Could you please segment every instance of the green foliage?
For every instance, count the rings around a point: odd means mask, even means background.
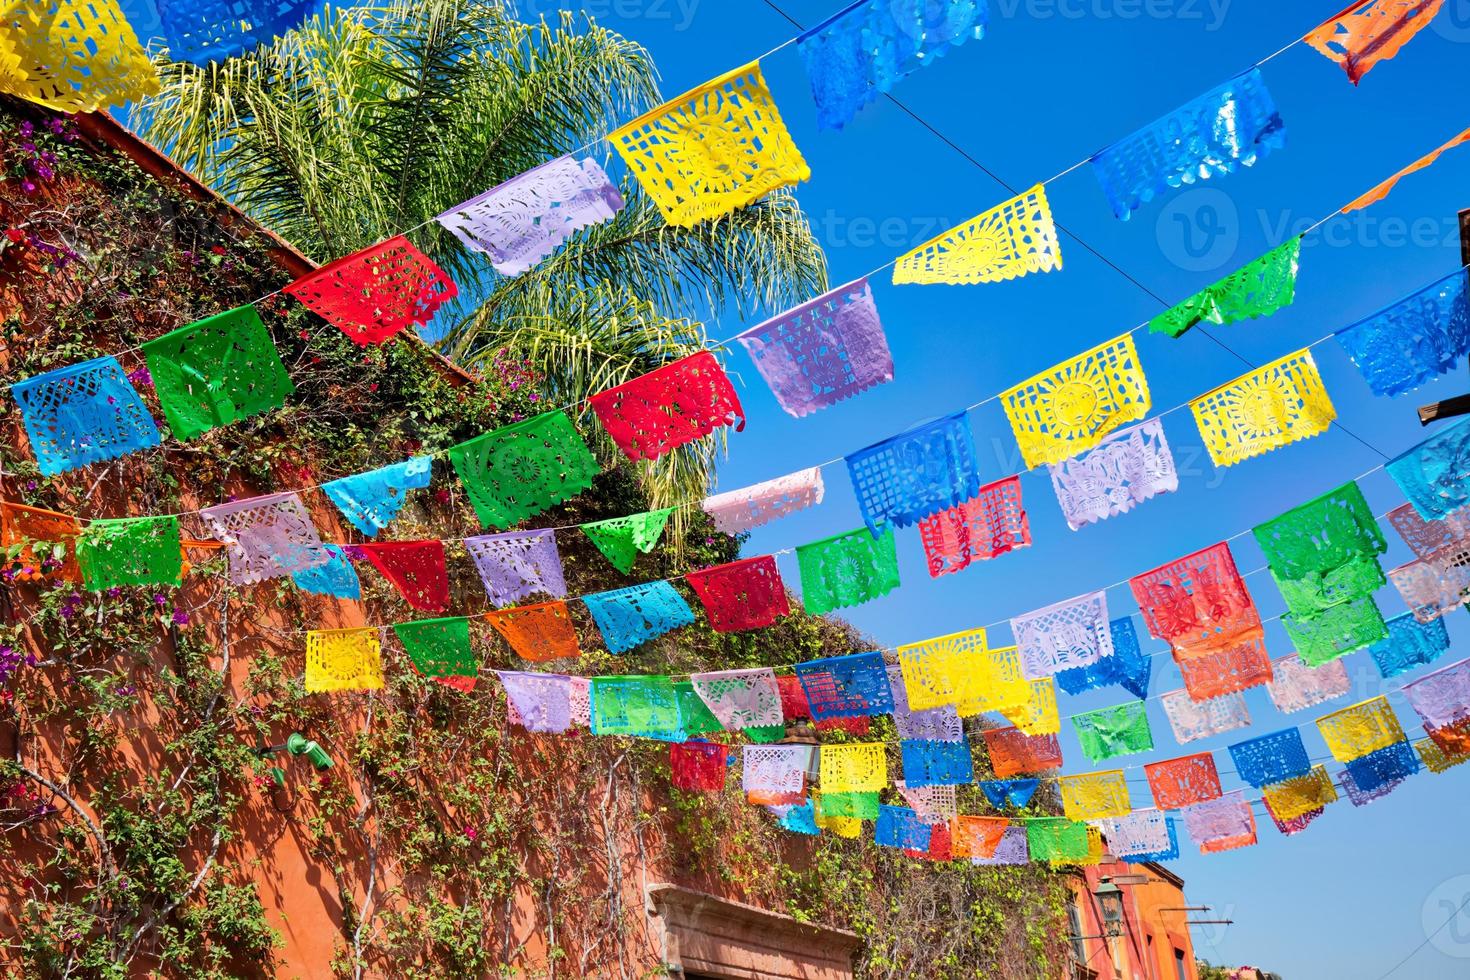
[[[492,373],[506,351],[531,362],[551,405],[576,404],[588,395],[705,347],[705,327],[671,311],[750,314],[807,299],[826,286],[824,256],[794,198],[783,193],[695,229],[671,228],[634,183],[621,188],[629,205],[612,220],[578,235],[555,255],[518,277],[505,278],[432,221],[435,216],[561,154],[585,149],[618,124],[658,102],[656,70],[643,48],[572,11],[527,24],[516,20],[509,5],[478,0],[379,0],[354,7],[335,7],[258,51],[212,67],[162,64],[162,92],[142,103],[135,117],[142,133],[252,215],[320,261],[345,255],[406,230],[456,280],[462,300],[440,313],[435,326],[448,325],[447,349],[456,361]],[[720,440],[707,439],[640,466],[636,473],[655,507],[700,497],[707,487]]]
[[[394,646],[385,651],[386,688],[370,697],[306,695],[301,682],[301,635],[337,608],[302,596],[283,579],[238,592],[224,583],[220,554],[195,550],[182,588],[123,587],[93,594],[51,577],[66,549],[30,542],[8,549],[6,573],[44,576],[8,589],[12,615],[0,631],[0,745],[13,727],[22,750],[0,764],[0,853],[12,867],[3,914],[25,923],[0,950],[0,962],[30,976],[215,978],[288,973],[273,916],[303,920],[320,909],[271,909],[252,884],[282,871],[261,866],[289,835],[308,861],[284,874],[311,876],[336,927],[334,969],[343,976],[524,976],[528,927],[563,977],[612,973],[639,956],[643,911],[628,898],[642,866],[865,937],[861,975],[1054,977],[1065,885],[1049,870],[914,864],[860,842],[788,836],[735,788],[711,797],[670,791],[666,746],[613,739],[530,737],[508,725],[503,697],[492,683],[462,694],[417,675]],[[446,446],[640,373],[703,343],[704,327],[658,310],[773,305],[807,296],[822,284],[820,255],[792,198],[781,195],[691,232],[668,228],[633,187],[628,210],[520,278],[503,282],[446,238],[432,244],[477,304],[462,309],[453,349],[487,369],[483,382],[461,378],[412,340],[365,351],[280,297],[261,303],[261,315],[298,388],[287,408],[83,472],[41,479],[7,408],[0,450],[8,494],[55,511],[103,516],[181,512],[222,499],[310,485]],[[148,108],[150,133],[319,257],[351,249],[418,221],[559,151],[656,98],[646,53],[582,19],[524,26],[488,3],[393,1],[293,35],[253,56],[207,71],[171,65],[165,93]],[[18,377],[125,347],[285,285],[269,240],[115,156],[46,131],[59,175],[33,197],[0,179],[0,210],[26,229],[0,249],[0,291],[16,308],[5,324],[10,368]],[[622,657],[608,655],[577,608],[585,655],[571,669],[586,674],[771,666],[874,647],[847,624],[799,612],[760,632],[720,635],[701,622]],[[561,525],[625,515],[701,495],[718,446],[709,440],[657,467],[609,466],[589,492],[537,522]],[[674,547],[639,556],[626,578],[578,534],[559,540],[571,592],[581,594],[734,560],[741,542],[716,531],[698,509],[680,509]],[[428,492],[414,492],[393,529],[397,538],[465,536],[481,529],[444,469]],[[256,754],[297,730],[323,743],[336,765],[318,773],[300,759]],[[384,583],[364,575],[367,621],[384,623],[418,618]],[[456,612],[482,609],[482,590],[461,550],[450,555]],[[476,623],[482,670],[525,667],[495,635]],[[14,119],[0,118],[0,172],[16,174]],[[136,383],[156,416],[151,387]]]

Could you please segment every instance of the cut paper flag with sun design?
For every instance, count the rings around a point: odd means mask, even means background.
[[[1023,674],[1029,679],[1039,679],[1066,669],[1089,665],[1113,654],[1112,637],[1108,616],[1106,592],[1099,592],[1063,601],[1011,620]]]
[[[1034,273],[1054,271],[1063,267],[1060,246],[1043,185],[1038,184],[1026,192],[1002,203],[962,225],[948,231],[899,258],[894,265],[893,284],[972,284],[1001,282]]]
[[[1303,40],[1328,58],[1340,65],[1355,86],[1378,62],[1389,60],[1439,13],[1444,0],[1359,0],[1308,33]]]
[[[858,605],[887,594],[900,585],[893,528],[887,528],[876,538],[865,527],[797,547],[797,554],[802,586],[802,603],[808,613],[818,615],[840,608]]]
[[[610,134],[608,139],[669,224],[689,228],[705,220],[717,218],[756,201],[772,190],[806,180],[811,172],[784,125],[757,62],[752,61],[654,109]]]
[[[1299,440],[1318,435],[1329,427],[1336,415],[1309,349],[1302,349],[1200,396],[1189,404],[1201,435],[1216,467],[1230,466]]]
[[[253,306],[243,306],[175,330],[140,346],[168,425],[178,439],[188,439],[214,428],[281,407],[295,390],[269,334]]]
[[[157,72],[115,0],[25,0],[0,7],[0,91],[64,113],[92,112],[111,106],[119,106],[159,92]]]
[[[548,412],[451,447],[447,452],[482,525],[506,529],[559,503],[564,503],[589,488],[598,472],[598,464],[565,412]]]
[[[987,635],[985,629],[975,629],[901,646],[896,651],[905,691],[905,705],[914,712],[966,704],[980,696],[981,689],[993,686],[987,658]],[[1012,689],[1013,698],[1007,699],[1006,708],[1023,704],[1029,692],[1019,689]]]
[[[610,437],[631,461],[656,459],[674,449],[708,435],[720,427],[733,426],[737,432],[744,429],[744,411],[731,382],[715,356],[706,350],[664,365],[654,371],[590,396],[587,400]]]
[[[825,744],[820,747],[819,766],[819,780],[824,795],[846,793],[879,792],[887,787],[888,781],[885,747],[884,743],[847,743],[843,744]]]
[[[936,577],[960,571],[977,561],[989,560],[1031,543],[1029,519],[1022,503],[1020,479],[1016,475],[981,487],[971,499],[925,518],[918,523],[930,576]]]
[[[979,490],[978,467],[967,413],[961,412],[908,430],[845,457],[849,473],[865,523],[876,538],[889,523],[904,528],[946,509],[955,507],[974,496]]]
[[[1290,820],[1337,801],[1337,796],[1334,785],[1325,768],[1319,765],[1300,775],[1263,787],[1263,795],[1273,816],[1282,820]]]
[[[158,445],[161,439],[156,424],[117,360],[109,355],[23,379],[11,386],[11,392],[20,408],[31,449],[43,476],[50,476]]]
[[[1164,433],[1161,419],[1154,418],[1135,426],[1114,430],[1090,450],[1048,466],[1055,493],[1069,527],[1074,530],[1132,510],[1136,505],[1160,494],[1177,491],[1179,483],[1175,462]]]
[[[380,633],[376,627],[308,631],[306,643],[304,685],[308,693],[380,689],[383,685]]]
[[[1070,819],[1078,821],[1087,821],[1124,816],[1131,812],[1131,803],[1124,771],[1119,770],[1062,776],[1058,781],[1065,815]]]
[[[1301,237],[1295,237],[1151,320],[1150,331],[1178,338],[1194,326],[1204,322],[1226,325],[1248,319],[1270,315],[1293,302],[1300,255]]]
[[[306,307],[342,331],[352,342],[365,346],[385,343],[410,325],[426,325],[440,306],[456,297],[458,289],[448,275],[402,235],[336,260],[310,273],[285,288],[285,292],[297,298]]]
[[[1386,697],[1379,696],[1319,718],[1317,726],[1330,752],[1338,762],[1347,763],[1406,739],[1397,718]]]
[[[1441,430],[1385,465],[1386,470],[1424,521],[1444,519],[1470,502],[1470,418]]]
[[[736,337],[786,412],[800,418],[893,379],[893,360],[866,277],[839,287],[753,327]]]
[[[1387,543],[1372,512],[1356,483],[1352,481],[1252,529],[1255,538],[1265,554],[1269,569],[1290,611],[1283,621],[1305,664],[1315,666],[1386,637],[1387,632],[1371,594],[1386,582],[1376,557],[1386,551]]]
[[[323,484],[321,489],[353,525],[366,536],[373,537],[391,522],[405,503],[407,489],[428,487],[431,478],[432,456],[421,456],[365,473],[357,474]]]
[[[549,161],[439,215],[435,220],[454,234],[468,248],[488,255],[495,270],[503,275],[514,276],[523,273],[553,253],[567,239],[580,230],[609,220],[624,207],[624,200],[597,162],[591,159],[577,160],[569,155]]]
[[[1147,382],[1131,334],[1125,334],[1037,375],[1001,394],[1003,406],[1028,468],[1061,461],[1097,446],[1104,436],[1124,423],[1140,420],[1151,405]]]
[[[1470,350],[1470,271],[1462,268],[1337,333],[1336,339],[1376,395],[1394,396],[1412,390],[1440,375],[1449,373]]]
[[[858,0],[799,36],[797,43],[817,108],[819,126],[824,129],[840,129],[866,105],[888,92],[906,76],[930,64],[967,40],[982,38],[987,22],[987,0]]]
[[[1253,68],[1208,92],[1094,155],[1091,160],[1097,177],[1117,217],[1126,221],[1134,210],[1172,188],[1230,174],[1242,166],[1250,166],[1285,144],[1285,127],[1259,70]]]

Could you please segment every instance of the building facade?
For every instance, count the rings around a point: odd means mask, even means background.
[[[1077,980],[1198,980],[1194,951],[1189,930],[1183,879],[1160,864],[1150,863],[1135,865],[1120,861],[1077,870],[1073,880],[1067,918],[1070,926],[1071,976]],[[1110,931],[1098,890],[1114,882],[1121,892],[1122,920]]]

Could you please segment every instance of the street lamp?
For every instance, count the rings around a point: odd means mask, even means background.
[[[1100,885],[1094,892],[1103,922],[1104,932],[1109,937],[1122,936],[1124,915],[1122,890],[1110,881]]]

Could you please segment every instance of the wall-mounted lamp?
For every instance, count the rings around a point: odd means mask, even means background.
[[[1117,885],[1109,881],[1102,884],[1095,890],[1094,895],[1098,903],[1105,935],[1113,937],[1122,935],[1124,914],[1123,905],[1123,893]]]

